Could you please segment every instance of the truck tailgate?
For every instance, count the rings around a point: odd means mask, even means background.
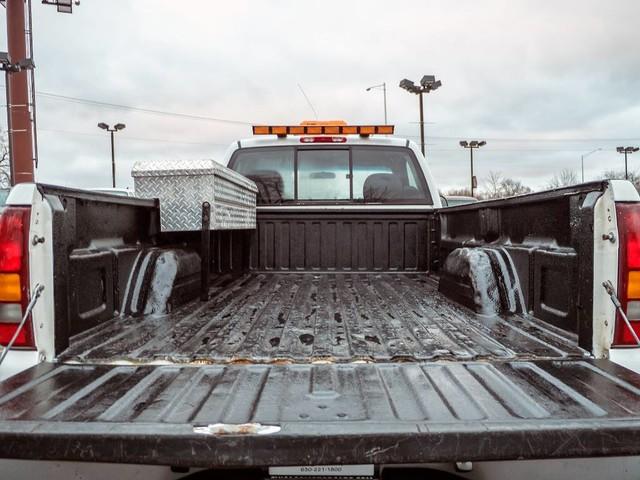
[[[0,384],[0,457],[177,465],[240,466],[326,464],[369,464],[491,459],[514,459],[637,454],[640,450],[640,376],[606,361],[574,360],[498,361],[354,364],[155,366],[42,364]],[[221,422],[227,424],[254,422],[282,427],[278,434],[209,435],[194,432],[194,427]]]

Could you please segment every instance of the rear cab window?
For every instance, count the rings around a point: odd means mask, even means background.
[[[344,203],[420,204],[432,205],[433,201],[423,174],[413,153],[409,148],[385,146],[363,146],[356,145],[335,147],[297,147],[293,146],[244,148],[236,151],[229,162],[231,168],[254,181],[258,188],[258,205],[323,203],[335,204]]]

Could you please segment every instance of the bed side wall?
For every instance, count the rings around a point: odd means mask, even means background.
[[[564,330],[578,334],[580,345],[588,349],[592,347],[593,257],[593,209],[596,201],[604,190],[605,185],[599,182],[549,192],[440,210],[441,233],[439,247],[440,258],[444,259],[453,250],[462,246],[493,248],[507,253],[519,278],[527,310],[535,316]]]

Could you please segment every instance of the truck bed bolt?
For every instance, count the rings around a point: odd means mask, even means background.
[[[612,243],[615,243],[616,241],[616,237],[614,233],[615,232],[610,232],[607,234],[603,234],[602,236],[602,240],[608,240]]]

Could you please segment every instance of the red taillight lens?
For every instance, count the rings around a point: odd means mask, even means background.
[[[634,269],[640,269],[640,232],[633,231],[631,232],[627,232],[626,237],[627,237],[626,244],[626,258],[628,267]]]
[[[25,325],[20,331],[12,347],[19,347],[24,348],[33,347],[33,340],[30,325]],[[13,337],[17,328],[18,324],[12,324],[0,323],[0,343],[4,346],[8,344]]]
[[[617,220],[619,236],[619,264],[618,297],[636,335],[640,336],[640,204],[634,203],[618,203],[616,207]],[[638,346],[630,330],[618,313],[617,315],[613,342],[613,346],[625,346],[634,347]]]
[[[24,227],[24,218],[23,209],[13,208],[6,208],[4,212],[0,213],[0,272],[19,272],[22,268],[22,262],[24,239],[23,229]]]
[[[26,207],[6,207],[0,211],[0,345],[6,346],[14,335],[21,320],[29,300],[28,235],[30,216],[30,209]],[[14,344],[15,347],[34,348],[32,325],[29,319],[19,333]]]

